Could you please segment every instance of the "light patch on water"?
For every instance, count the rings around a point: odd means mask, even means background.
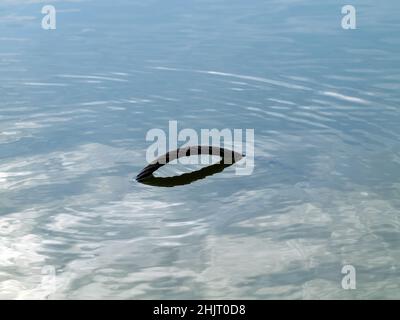
[[[28,86],[32,86],[49,87],[54,86],[63,87],[68,86],[68,84],[62,83],[53,83],[35,82],[24,82],[23,84]]]
[[[322,92],[323,95],[330,96],[341,100],[358,103],[363,104],[370,104],[370,102],[366,100],[356,97],[345,95],[335,92],[327,91]]]
[[[111,77],[102,76],[88,75],[76,75],[62,74],[57,76],[63,78],[75,79],[94,80],[103,80],[107,81],[124,82],[128,82],[128,80],[126,79]]]

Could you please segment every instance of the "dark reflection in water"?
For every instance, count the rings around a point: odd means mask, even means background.
[[[172,187],[185,185],[190,184],[198,180],[203,179],[207,177],[223,171],[226,168],[234,164],[225,164],[223,159],[217,163],[193,172],[183,174],[178,176],[168,177],[156,177],[152,175],[144,179],[137,181],[140,183],[153,186],[164,187]]]
[[[171,187],[189,184],[195,181],[206,178],[206,177],[222,171],[243,158],[243,155],[231,150],[212,146],[187,146],[189,147],[180,148],[164,155],[155,160],[147,166],[137,175],[136,180],[143,184],[162,187]],[[152,174],[164,165],[176,159],[193,155],[199,155],[202,154],[220,156],[221,160],[217,163],[195,171],[177,176],[167,177],[156,177]]]

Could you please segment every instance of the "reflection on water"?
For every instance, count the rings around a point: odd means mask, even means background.
[[[233,164],[225,164],[223,160],[220,162],[216,163],[192,172],[186,173],[180,175],[169,177],[155,177],[154,175],[150,175],[149,177],[139,180],[140,183],[153,186],[166,187],[170,187],[186,185],[215,174],[221,172],[226,168]]]
[[[148,185],[163,187],[171,187],[185,185],[207,177],[223,171],[226,168],[245,158],[242,154],[222,147],[194,145],[196,146],[190,146],[182,147],[175,150],[171,150],[154,160],[142,170],[136,177],[136,181]],[[174,171],[180,166],[180,160],[185,160],[186,168],[189,172],[182,174],[172,174],[172,176],[166,176],[162,177],[154,175],[157,170],[161,168],[165,168],[165,165],[172,166]],[[204,166],[199,169],[190,169],[197,166]],[[213,164],[213,158],[218,158],[217,162]]]
[[[340,7],[336,1],[245,1],[119,1],[118,8],[107,1],[61,1],[56,3],[58,14],[57,31],[43,31],[40,27],[40,2],[7,0],[0,5],[0,298],[339,298],[399,298],[400,225],[399,68],[399,2],[390,0],[377,7],[373,1],[353,1],[358,13],[358,30],[340,29]],[[255,128],[255,168],[252,176],[236,176],[234,165],[219,173],[178,188],[157,188],[131,182],[143,166],[147,145],[144,134],[152,128],[166,129],[173,118],[186,128]],[[341,269],[344,264],[355,265],[357,272],[357,290],[343,290]],[[44,266],[54,266],[56,291],[50,292],[42,280]]]

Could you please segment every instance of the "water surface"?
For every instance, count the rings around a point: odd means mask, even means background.
[[[0,298],[115,298],[130,299],[177,298],[337,299],[400,298],[400,109],[400,49],[399,30],[400,2],[351,1],[357,10],[357,30],[341,29],[341,3],[336,1],[184,0],[57,1],[57,30],[41,30],[41,2],[7,0],[0,3]],[[135,183],[132,178],[146,165],[146,132],[153,128],[168,129],[168,120],[177,120],[179,128],[255,128],[255,170],[251,176],[236,176],[234,165],[223,172],[181,187],[159,188]],[[357,269],[357,290],[343,290],[341,269],[348,263]],[[50,292],[43,283],[42,269],[47,266],[55,267],[57,290]]]

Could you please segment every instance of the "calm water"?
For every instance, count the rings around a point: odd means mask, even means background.
[[[170,298],[283,298],[288,299],[331,298],[341,299],[400,298],[400,20],[400,1],[351,0],[357,11],[357,30],[341,29],[341,2],[296,0],[254,1],[232,0],[60,1],[54,3],[58,11],[56,31],[41,30],[41,2],[7,0],[0,3],[0,298]],[[174,188],[159,188],[138,184],[132,180],[146,163],[146,132],[153,128],[167,129],[169,120],[177,120],[179,128],[255,128],[255,170],[251,176],[236,176],[234,167],[192,184]],[[343,290],[341,268],[347,264],[353,265],[357,272],[357,290]],[[53,269],[55,273],[55,291],[49,290],[44,274]]]

